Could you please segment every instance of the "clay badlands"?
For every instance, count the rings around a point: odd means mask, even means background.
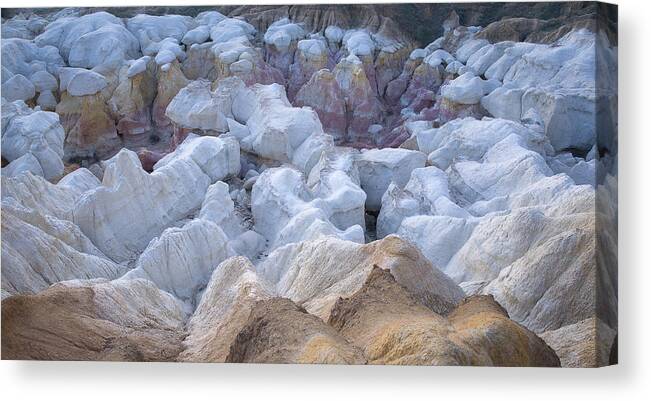
[[[617,305],[616,245],[617,241],[617,44],[611,21],[602,19],[598,5],[546,3],[533,7],[516,5],[256,6],[211,8],[2,10],[2,359],[592,367],[608,364],[616,353]]]

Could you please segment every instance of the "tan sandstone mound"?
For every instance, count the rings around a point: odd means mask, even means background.
[[[56,284],[35,295],[16,295],[2,300],[2,359],[57,360],[151,361],[174,361],[181,349],[181,341],[184,337],[183,324],[184,315],[179,301],[170,295],[159,290],[146,280],[124,280],[108,281],[99,279],[87,281],[73,281]],[[138,304],[133,303],[134,298],[138,300]]]
[[[489,296],[471,297],[466,299],[446,317],[436,314],[418,302],[394,279],[390,272],[375,266],[368,277],[364,286],[351,297],[346,299],[340,298],[333,308],[328,322],[346,339],[363,350],[370,364],[437,365],[540,366],[559,366],[560,362],[554,351],[533,333],[509,319],[507,313]]]
[[[239,333],[231,346],[226,362],[255,363],[320,363],[343,364],[361,364],[366,361],[360,350],[352,346],[334,330],[317,317],[308,313],[289,299],[283,298],[274,298],[257,302],[249,317],[246,325]]]

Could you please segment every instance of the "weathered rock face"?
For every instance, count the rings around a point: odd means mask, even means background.
[[[253,308],[245,326],[238,334],[230,349],[226,362],[250,363],[302,363],[363,364],[365,360],[361,352],[349,344],[332,328],[315,316],[311,315],[291,301],[283,298],[274,298],[264,301],[258,301]]]
[[[77,199],[85,192],[99,185],[98,181],[87,169],[79,169],[65,177],[55,186],[41,177],[26,173],[13,178],[2,177],[2,184],[3,235],[2,248],[2,260],[5,267],[2,272],[2,285],[3,295],[19,293],[35,293],[56,282],[80,278],[116,278],[124,272],[124,268],[107,259],[105,255],[92,243],[72,221],[72,210]]]
[[[104,174],[102,186],[92,190],[77,202],[74,213],[74,221],[105,254],[115,261],[125,261],[143,251],[151,239],[158,235],[166,228],[186,217],[194,210],[200,207],[209,184],[226,177],[239,167],[239,153],[236,142],[212,137],[199,137],[191,136],[173,153],[160,160],[154,167],[154,171],[151,175],[144,171],[136,154],[125,149],[115,156]],[[132,221],[142,222],[134,227]],[[151,194],[161,194],[154,198]]]
[[[344,95],[334,75],[328,69],[323,69],[314,73],[309,80],[302,86],[296,95],[295,105],[300,106],[308,106],[316,111],[323,126],[324,131],[333,135],[335,139],[340,141],[346,138],[347,128],[348,128],[346,106]]]
[[[490,87],[489,83],[476,76],[472,72],[468,72],[460,76],[441,88],[441,93],[443,97],[451,102],[461,104],[467,105],[478,104],[484,95],[488,94]]]
[[[56,185],[49,182],[42,177],[30,174],[22,174],[15,177],[2,177],[2,200],[11,199],[18,204],[26,208],[35,210],[44,214],[53,216],[59,219],[72,221],[74,205],[82,193],[93,188],[98,184],[97,179],[86,171],[79,169],[78,173],[74,172],[63,178]],[[90,177],[95,178],[94,182]]]
[[[484,107],[497,117],[510,117],[519,122],[530,109],[534,109],[539,115],[544,125],[545,131],[555,149],[560,151],[566,149],[581,149],[587,152],[590,147],[590,138],[594,138],[597,106],[596,93],[594,87],[596,73],[604,83],[600,90],[600,102],[610,108],[612,104],[615,78],[612,70],[608,68],[598,71],[590,69],[597,64],[595,57],[597,53],[603,58],[603,64],[611,66],[617,64],[613,61],[616,56],[609,50],[602,36],[596,36],[585,31],[576,31],[557,41],[556,45],[553,49],[545,45],[532,45],[521,44],[505,50],[504,55],[487,69],[487,75],[492,74],[504,82],[505,89],[483,101]],[[604,118],[599,120],[610,127],[612,123],[607,122],[613,111],[602,110]],[[500,96],[505,90],[509,97]],[[516,116],[519,109],[521,116]]]
[[[294,57],[294,63],[289,67],[288,76],[288,97],[292,102],[295,98],[297,93],[312,77],[316,72],[327,68],[329,63],[327,44],[325,38],[318,38],[316,39],[310,39],[300,40],[297,44],[297,48]]]
[[[16,38],[31,40],[37,35],[40,34],[48,22],[45,18],[35,15],[26,15],[20,14],[2,23],[2,35],[3,39]]]
[[[184,341],[184,350],[178,358],[183,361],[200,362],[224,362],[229,354],[231,345],[239,333],[245,326],[249,320],[249,316],[257,301],[269,299],[273,296],[274,291],[270,284],[255,274],[255,267],[244,257],[234,257],[226,260],[220,264],[215,269],[198,306],[188,323],[188,336]]]
[[[116,278],[124,272],[124,268],[107,259],[80,230],[76,225],[69,221],[60,219],[44,214],[40,211],[20,206],[12,198],[2,200],[2,231],[3,235],[2,246],[2,294],[36,293],[46,288],[51,284],[66,280],[100,278]],[[29,242],[24,240],[30,238]]]
[[[66,131],[65,150],[67,157],[106,157],[112,153],[115,148],[119,146],[120,142],[114,120],[111,115],[111,111],[107,105],[101,93],[84,96],[72,96],[65,92],[61,96],[61,100],[56,107],[56,113],[61,117],[61,123]]]
[[[26,155],[30,155],[36,162],[35,169],[29,168],[28,170],[49,180],[54,180],[62,177],[64,166],[62,160],[64,153],[63,149],[65,132],[59,121],[59,117],[56,113],[41,111],[35,111],[29,108],[21,101],[10,103],[2,101],[2,157],[11,162],[17,160]],[[13,166],[11,176],[19,173],[25,169]]]
[[[200,219],[196,219],[179,228],[174,227],[165,230],[159,237],[152,240],[140,256],[136,264],[136,268],[130,271],[125,275],[125,279],[143,278],[151,281],[163,290],[190,304],[195,304],[195,298],[198,293],[206,284],[214,268],[222,261],[231,256],[233,252],[228,245],[228,239],[222,230],[214,223]]]
[[[179,91],[167,108],[166,115],[177,125],[183,128],[190,129],[196,129],[208,131],[214,131],[222,133],[228,131],[228,125],[226,121],[226,116],[223,112],[223,101],[213,94],[210,90],[211,84],[207,81],[193,81],[187,86]]]
[[[444,275],[430,264],[414,246],[396,236],[390,236],[383,240],[364,245],[332,238],[327,238],[288,245],[273,252],[257,268],[259,274],[275,286],[278,295],[297,301],[310,312],[326,320],[337,298],[348,297],[361,287],[374,264],[391,270],[400,284],[406,287],[424,304],[442,313],[447,313],[463,296],[463,292]],[[340,263],[344,259],[348,263]]]
[[[186,86],[189,82],[182,72],[179,64],[175,61],[170,64],[167,68],[159,68],[157,72],[156,79],[158,84],[154,101],[152,107],[152,119],[158,130],[172,132],[171,122],[165,114],[167,107],[180,90]]]
[[[356,224],[365,229],[365,211],[364,207],[367,195],[360,187],[360,178],[357,160],[360,152],[350,148],[333,147],[324,151],[316,164],[311,170],[307,178],[307,186],[316,198],[323,199],[323,204],[330,214],[329,220],[339,229],[346,229]]]
[[[291,22],[289,19],[285,18],[271,24],[264,35],[265,48],[266,52],[266,61],[273,66],[277,68],[282,72],[284,76],[288,76],[290,66],[294,60],[294,56],[297,46],[297,41],[305,36],[305,32],[301,26]]]
[[[449,191],[447,175],[441,170],[433,166],[414,169],[408,182],[403,189],[392,181],[382,198],[382,203],[377,223],[377,237],[382,238],[389,234],[396,232],[405,218],[418,215],[435,215],[455,217],[470,217],[469,213],[458,206],[451,200],[452,196]]]
[[[612,346],[616,341],[616,332],[597,318],[590,318],[585,320],[550,331],[540,334],[547,344],[554,348],[560,359],[562,367],[596,367],[605,366],[614,363],[609,361]]]
[[[400,197],[409,196],[413,205],[402,208],[405,214],[418,213],[418,209],[429,209],[434,216],[416,216],[405,219],[398,230],[398,235],[405,236],[417,244],[429,258],[457,282],[466,288],[477,288],[484,293],[493,294],[515,320],[538,332],[550,330],[585,319],[597,309],[612,311],[612,305],[597,305],[583,288],[593,288],[598,285],[594,262],[589,262],[594,256],[594,216],[589,213],[594,193],[590,186],[574,186],[566,175],[550,177],[551,173],[538,153],[522,150],[523,142],[514,141],[514,135],[497,144],[484,155],[481,169],[476,162],[460,162],[452,165],[449,180],[452,199],[459,205],[470,204],[466,211],[456,206],[451,208],[444,203],[440,211],[437,202],[418,200],[431,192],[431,197],[447,198],[443,182],[436,190],[419,189],[415,178],[408,195],[393,192],[385,198],[388,204],[400,206]],[[571,259],[561,263],[553,257],[564,258],[572,254]],[[384,218],[381,222],[384,231],[391,221]],[[604,284],[608,289],[613,285],[607,279]],[[531,303],[526,306],[516,306],[518,302]],[[492,214],[488,211],[502,210],[501,214]],[[609,317],[613,312],[604,312]],[[466,170],[470,166],[479,167]]]
[[[2,83],[2,91],[3,97],[10,101],[28,101],[34,97],[36,93],[34,85],[25,77],[20,74],[16,74]]]
[[[348,128],[350,139],[355,140],[364,135],[367,134],[369,126],[374,123],[381,121],[382,106],[377,98],[376,92],[371,85],[364,69],[362,61],[356,55],[350,55],[338,63],[333,72],[346,100],[346,105]]]
[[[411,104],[417,96],[420,91],[425,90],[436,92],[443,82],[442,66],[432,63],[432,65],[423,61],[414,68],[413,65],[419,63],[416,59],[413,64],[407,63],[405,66],[404,77],[398,77],[395,88],[387,89],[390,98],[394,98],[400,95],[400,106],[407,106]],[[402,81],[408,76],[410,77],[409,82],[406,88],[402,90]]]
[[[252,87],[238,92],[233,100],[232,111],[235,118],[240,124],[247,125],[234,135],[239,139],[243,149],[262,158],[274,160],[280,162],[291,162],[307,173],[318,159],[321,150],[331,142],[331,138],[323,133],[323,129],[317,114],[308,107],[292,107],[287,98],[283,87],[277,84],[267,85],[256,84]]]
[[[564,232],[545,235],[545,240],[533,243],[530,250],[499,274],[497,278],[484,289],[485,293],[495,294],[497,298],[511,313],[514,318],[536,331],[540,332],[554,329],[583,320],[593,314],[600,302],[590,296],[591,289],[598,285],[596,268],[590,260],[594,255],[594,221],[588,217],[575,216],[564,220],[562,224]],[[605,310],[608,316],[612,316],[613,305],[606,305]],[[529,280],[525,296],[522,287],[523,280]],[[558,261],[567,257],[571,258],[562,264]],[[540,223],[546,224],[555,225],[553,221]],[[558,270],[553,269],[552,265],[559,266]],[[542,277],[535,272],[544,272]],[[537,275],[536,282],[530,281]]]
[[[251,194],[251,209],[255,223],[255,229],[268,240],[270,250],[284,245],[322,236],[334,236],[357,242],[364,242],[363,223],[363,209],[364,195],[360,188],[345,175],[338,180],[343,184],[347,184],[347,188],[338,188],[334,193],[325,188],[319,188],[316,193],[308,188],[301,173],[288,167],[267,169],[260,175],[253,186]]]
[[[2,52],[3,56],[2,61],[2,84],[6,83],[10,78],[16,75],[22,75],[23,78],[30,78],[35,72],[46,70],[47,72],[56,76],[58,68],[65,66],[65,63],[61,56],[57,47],[46,45],[41,46],[36,44],[31,41],[22,39],[10,39],[3,36],[2,41]],[[4,93],[4,86],[3,89],[3,97],[10,100]],[[25,86],[29,89],[29,84]]]
[[[451,165],[453,160],[462,155],[468,160],[480,161],[491,147],[511,135],[516,135],[525,141],[526,147],[541,153],[548,149],[547,141],[541,133],[532,128],[500,119],[484,119],[478,120],[471,117],[452,121],[438,128],[419,130],[415,134],[418,150],[428,154],[428,162],[441,169],[445,170]]]
[[[104,174],[103,185],[89,193],[79,201],[75,208],[74,217],[75,223],[113,260],[123,261],[132,258],[144,249],[151,239],[172,223],[186,216],[193,209],[199,206],[206,189],[209,184],[209,179],[195,163],[178,163],[179,170],[168,168],[149,175],[141,167],[139,159],[135,153],[123,149],[115,158]],[[164,193],[168,193],[167,201],[151,198],[150,193]],[[184,194],[173,192],[172,188],[182,188],[184,184],[188,190],[192,186],[192,190]],[[132,227],[132,221],[143,222],[137,226]],[[121,233],[129,232],[127,238]]]
[[[36,295],[17,295],[2,300],[2,359],[137,361],[173,361],[181,350],[184,314],[179,302],[170,295],[159,290],[146,280],[118,280],[114,281],[98,280],[85,281],[81,280],[57,284]],[[133,307],[133,298],[139,301],[138,309]]]
[[[439,365],[537,366],[559,366],[559,361],[553,350],[534,334],[509,319],[507,313],[489,297],[472,297],[465,300],[446,317],[433,312],[414,299],[404,288],[399,285],[388,271],[375,267],[370,273],[363,286],[348,299],[340,298],[333,307],[328,322],[346,339],[363,350],[370,364]]]
[[[380,209],[382,196],[385,193],[391,182],[395,182],[399,187],[403,187],[407,182],[413,169],[424,167],[425,163],[425,155],[421,152],[402,149],[394,149],[386,148],[384,149],[374,149],[362,152],[358,162],[360,174],[361,187],[367,192],[366,207],[368,210],[377,211]]]
[[[148,65],[147,60],[140,59],[128,68],[120,69],[119,79],[119,83],[108,102],[114,115],[114,119],[117,121],[116,126],[117,133],[124,136],[145,134],[153,129],[152,121],[151,108],[156,95],[155,89],[157,85],[154,72],[152,70],[154,66]],[[141,63],[145,65],[139,66],[135,63]]]
[[[120,19],[106,12],[99,12],[78,17],[62,18],[47,25],[43,33],[35,38],[35,43],[39,46],[49,45],[59,48],[62,55],[69,65],[75,67],[92,68],[102,64],[107,65],[115,65],[125,59],[136,57],[139,52],[138,42],[128,30]]]

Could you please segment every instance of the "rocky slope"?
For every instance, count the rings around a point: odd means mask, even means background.
[[[559,361],[553,350],[534,334],[508,319],[508,314],[489,296],[474,296],[466,299],[444,317],[418,303],[404,288],[399,285],[388,271],[374,266],[363,287],[348,299],[339,299],[333,308],[328,321],[335,328],[349,341],[363,350],[370,363],[375,364],[444,365],[531,366],[559,366]]]
[[[171,360],[194,362],[228,362],[546,366],[598,366],[607,364],[617,330],[617,28],[606,8],[589,3],[523,5],[512,2],[502,8],[487,4],[265,6],[120,9],[2,10],[2,356],[13,359]]]

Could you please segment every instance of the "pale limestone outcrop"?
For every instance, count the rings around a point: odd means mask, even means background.
[[[300,303],[309,312],[327,320],[334,303],[341,297],[349,297],[362,286],[374,264],[391,271],[399,283],[410,291],[424,304],[430,307],[446,310],[455,305],[463,296],[463,291],[426,259],[416,247],[396,236],[389,237],[366,245],[329,237],[287,245],[277,249],[265,260],[257,266],[258,274],[274,285],[278,295],[289,298]]]
[[[318,153],[310,157],[313,151],[318,152],[321,146],[300,147],[305,144],[315,145],[319,141],[317,137],[322,137],[326,144],[329,136],[324,135],[322,126],[317,114],[308,107],[292,107],[288,100],[283,87],[277,84],[267,85],[257,84],[250,88],[240,91],[233,100],[232,111],[236,120],[248,127],[240,139],[241,148],[260,157],[283,162],[291,162],[308,172],[318,158]],[[312,162],[307,165],[301,162]],[[307,142],[314,139],[316,142]]]
[[[359,223],[363,221],[363,216],[352,214],[356,220],[343,220],[350,207],[346,202],[353,201],[353,208],[361,206],[359,200],[364,198],[353,186],[350,191],[334,192],[324,189],[313,193],[306,184],[304,176],[295,169],[287,167],[267,169],[258,178],[253,186],[251,197],[251,207],[256,231],[264,236],[269,241],[269,250],[286,244],[326,236],[334,236],[364,243],[364,233]],[[332,224],[335,220],[338,225]]]
[[[426,158],[425,154],[421,152],[404,149],[398,149],[387,148],[383,149],[363,150],[357,162],[359,170],[361,187],[367,193],[366,206],[367,209],[377,211],[380,209],[382,197],[391,183],[393,182],[400,187],[404,187],[407,183],[413,169],[425,167]]]
[[[166,228],[187,216],[192,211],[200,206],[211,180],[191,158],[179,158],[149,174],[142,169],[137,155],[133,152],[123,149],[114,158],[105,171],[101,186],[88,192],[78,200],[74,210],[74,221],[91,240],[110,258],[117,261],[126,261],[134,258],[143,251],[152,238],[156,237]],[[134,225],[134,221],[140,222]]]
[[[239,78],[222,78],[213,92],[210,81],[199,80],[191,82],[176,95],[166,109],[166,116],[178,127],[186,129],[196,129],[208,132],[223,133],[229,130],[227,119],[234,117],[231,111],[233,98],[246,88],[244,84]]]
[[[224,260],[233,255],[233,251],[228,245],[228,239],[222,230],[215,223],[202,219],[194,219],[180,228],[172,227],[167,229],[157,238],[153,239],[139,257],[135,268],[127,273],[122,279],[144,278],[151,281],[159,288],[173,295],[190,305],[196,305],[196,298],[199,293],[207,284],[213,270]]]
[[[55,113],[43,111],[36,111],[27,107],[22,101],[17,101],[9,105],[3,98],[2,110],[3,114],[2,129],[2,157],[11,162],[29,154],[37,161],[37,165],[30,163],[33,167],[28,169],[20,168],[19,170],[29,170],[43,176],[49,180],[55,180],[62,176],[64,168],[62,159],[64,155],[64,142],[65,132],[59,121],[59,116]],[[27,161],[23,159],[23,163]]]
[[[124,60],[137,57],[140,52],[140,47],[136,39],[120,19],[106,12],[99,12],[77,17],[61,18],[47,25],[42,33],[33,40],[39,46],[55,46],[70,66],[74,67],[93,68],[99,65],[106,65],[117,66]]]
[[[124,272],[125,268],[107,259],[80,230],[76,225],[69,221],[45,214],[39,210],[24,207],[12,198],[7,198],[2,201],[2,286],[3,294],[15,294],[36,293],[55,283],[66,280],[100,278],[116,278]]]

